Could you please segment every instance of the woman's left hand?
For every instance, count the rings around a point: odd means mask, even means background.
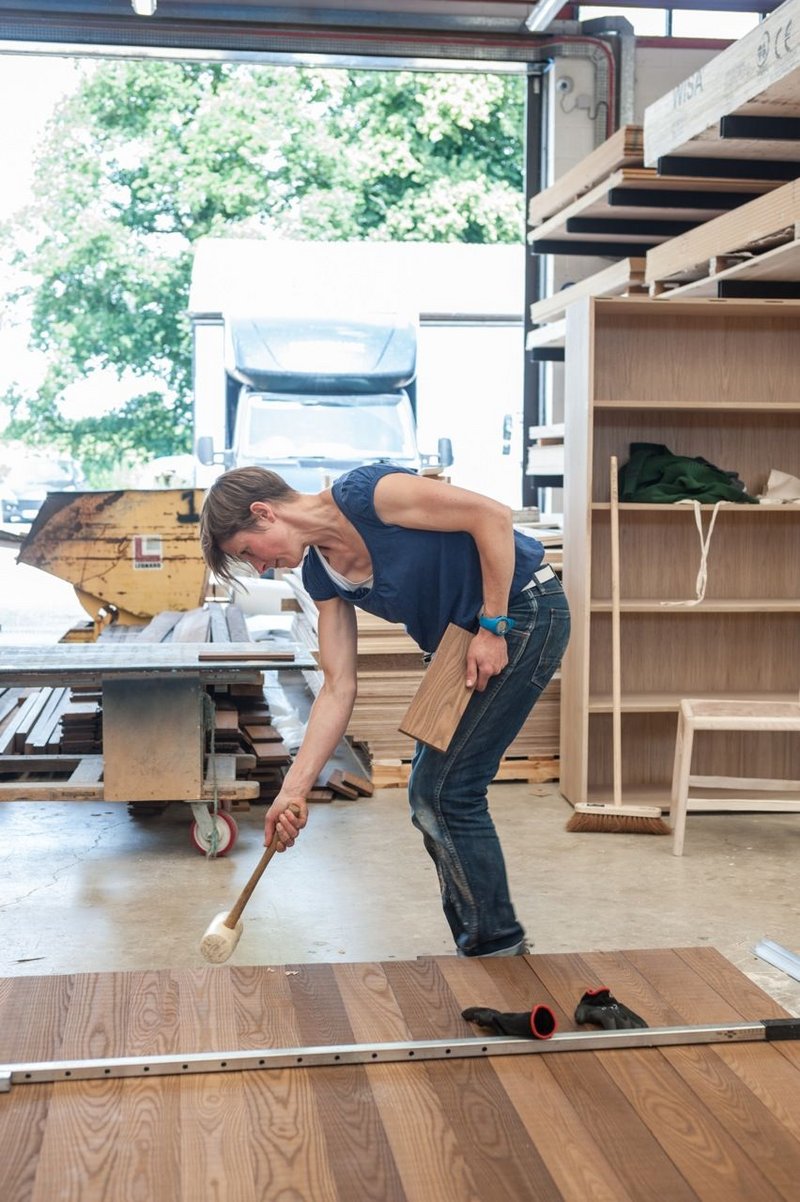
[[[475,687],[476,691],[482,692],[492,677],[502,672],[508,661],[508,653],[505,638],[482,629],[474,637],[468,649],[466,665],[466,686],[470,688]]]

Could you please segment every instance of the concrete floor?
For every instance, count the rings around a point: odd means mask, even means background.
[[[763,937],[800,953],[800,898],[796,885],[799,815],[690,815],[684,857],[673,857],[670,838],[639,835],[569,834],[564,829],[571,811],[553,786],[502,783],[491,788],[492,809],[505,850],[515,906],[538,953],[655,947],[714,946],[795,1015],[800,1015],[800,984],[751,954]],[[200,966],[200,937],[216,912],[228,910],[261,855],[264,807],[239,816],[240,838],[231,856],[208,862],[189,846],[190,809],[176,802],[154,819],[131,818],[123,804],[14,802],[0,806],[0,976]],[[272,862],[244,914],[245,930],[233,963],[272,964],[313,961],[407,959],[454,950],[440,908],[435,873],[408,818],[405,790],[387,788],[371,798],[314,805],[308,827],[295,847]],[[0,551],[4,588],[0,606],[0,645],[55,641],[71,623],[86,618],[69,585],[14,563],[13,552]]]
[[[538,953],[658,947],[714,946],[793,1013],[800,1014],[800,984],[752,955],[753,945],[765,937],[797,952],[800,909],[795,873],[800,825],[793,815],[694,815],[688,819],[685,856],[674,858],[669,837],[566,833],[565,824],[571,810],[553,787],[505,783],[492,787],[492,809],[505,849],[515,905]],[[231,856],[207,861],[189,846],[189,807],[175,803],[155,819],[132,818],[124,805],[104,803],[16,803],[0,808],[0,976],[200,966],[199,940],[216,912],[228,910],[261,854],[263,806],[239,816],[240,836]],[[440,909],[435,873],[408,818],[405,790],[387,789],[368,799],[314,805],[308,827],[294,848],[272,861],[244,915],[245,929],[233,963],[278,964],[308,961],[407,959],[454,950]]]

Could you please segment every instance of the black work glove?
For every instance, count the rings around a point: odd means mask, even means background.
[[[462,1011],[462,1017],[468,1021],[490,1029],[496,1033],[510,1036],[543,1039],[549,1038],[556,1031],[557,1021],[552,1009],[544,1005],[535,1005],[532,1010],[518,1013],[504,1013],[490,1008],[472,1007]]]
[[[575,1022],[579,1024],[591,1023],[596,1024],[607,1030],[616,1030],[640,1028],[647,1028],[648,1024],[639,1016],[615,998],[606,986],[584,992],[575,1011]]]

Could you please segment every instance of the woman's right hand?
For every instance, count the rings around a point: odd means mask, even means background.
[[[293,845],[301,830],[307,824],[308,808],[304,797],[287,793],[281,791],[270,806],[265,817],[265,846],[269,846],[277,832],[278,840],[277,851],[282,852]]]

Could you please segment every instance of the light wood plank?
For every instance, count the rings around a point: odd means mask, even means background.
[[[653,168],[662,156],[687,153],[694,139],[701,139],[699,151],[705,154],[730,154],[736,157],[747,157],[735,146],[728,148],[718,142],[716,136],[718,123],[723,116],[740,112],[752,115],[795,115],[800,94],[800,39],[796,36],[800,23],[800,0],[788,0],[754,28],[645,109],[644,118],[644,163]],[[760,152],[767,157],[796,158],[800,152],[800,146],[785,143],[776,156],[774,147]]]
[[[467,688],[465,681],[467,651],[475,635],[450,623],[414,697],[399,726],[400,732],[442,751],[446,751],[468,703],[473,690]]]

